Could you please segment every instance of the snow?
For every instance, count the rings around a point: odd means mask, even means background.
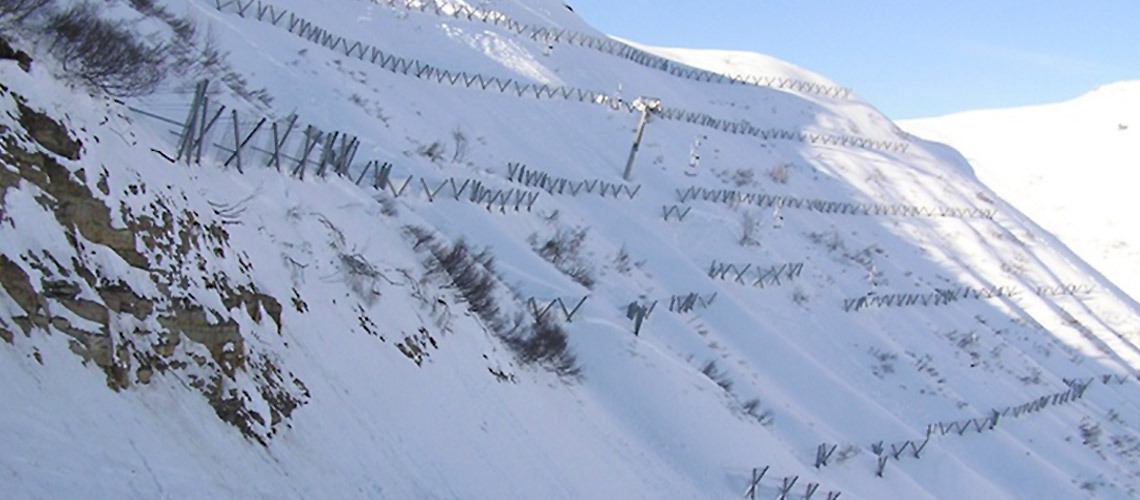
[[[976,170],[980,179],[1084,258],[1134,299],[1140,296],[1140,231],[1126,207],[1134,189],[1130,173],[1140,162],[1140,111],[1140,81],[1126,81],[1100,87],[1072,101],[1020,108],[975,111],[941,117],[907,121],[901,125],[914,134],[948,144],[960,150]]]
[[[238,323],[250,359],[264,359],[303,382],[307,401],[261,445],[221,419],[189,379],[208,367],[173,370],[113,392],[102,370],[71,352],[68,336],[54,327],[24,335],[13,323],[22,312],[8,291],[0,291],[0,325],[16,333],[13,343],[0,343],[0,483],[10,498],[742,498],[753,469],[770,466],[756,498],[774,498],[784,478],[798,477],[792,498],[802,497],[811,482],[846,499],[1001,498],[1135,498],[1138,305],[977,179],[961,156],[944,146],[909,137],[857,96],[837,98],[752,85],[725,85],[687,80],[588,48],[560,42],[545,56],[545,44],[492,24],[373,2],[280,0],[276,3],[343,37],[449,69],[581,87],[632,98],[653,95],[664,104],[774,127],[910,142],[906,152],[761,139],[677,121],[650,119],[635,165],[636,196],[559,195],[543,191],[531,211],[495,210],[444,195],[432,202],[419,185],[473,179],[493,189],[522,187],[507,180],[509,161],[558,177],[620,184],[638,115],[606,106],[446,85],[390,72],[204,0],[169,0],[165,5],[207,24],[251,89],[264,88],[273,99],[267,106],[219,89],[211,98],[250,116],[299,114],[303,124],[352,133],[363,141],[352,174],[373,158],[392,162],[394,181],[414,180],[400,197],[353,184],[354,176],[296,179],[247,158],[244,174],[222,166],[223,153],[209,151],[202,165],[171,164],[153,152],[176,149],[169,125],[127,110],[126,105],[182,120],[194,79],[176,77],[156,94],[120,104],[66,86],[41,48],[31,74],[0,60],[0,82],[66,124],[85,144],[81,161],[66,163],[119,220],[156,211],[155,203],[226,229],[225,258],[204,245],[188,253],[186,296],[214,316]],[[502,309],[524,312],[526,299],[589,298],[566,329],[583,371],[582,381],[568,382],[539,367],[521,364],[468,308],[450,282],[424,268],[427,257],[404,230],[411,224],[491,250],[500,276]],[[20,256],[48,254],[64,264],[80,257],[36,187],[26,181],[4,192],[0,252],[19,265],[39,291],[46,273]],[[858,203],[995,210],[994,218],[847,214],[699,200],[678,201],[689,186]],[[1061,378],[1095,379],[1083,398],[1017,417],[1005,416],[993,431],[933,435],[919,459],[903,455],[876,478],[872,442],[923,441],[930,423],[963,420],[1070,389]],[[577,227],[588,228],[581,257],[593,267],[597,284],[587,289],[535,254],[529,237]],[[832,83],[803,69],[765,57],[644,48],[701,68]],[[844,312],[844,299],[962,287],[1014,287],[1015,296]],[[496,1],[484,5],[520,21],[596,34],[556,0]],[[170,301],[148,275],[100,244],[83,242],[93,266],[167,308]],[[760,267],[803,262],[803,274],[761,287],[708,277],[712,261]],[[282,306],[280,333],[272,319],[227,305],[213,283],[218,277],[274,297]],[[264,375],[241,370],[224,384],[247,394],[249,406],[265,416]],[[117,313],[115,336],[152,350],[160,335],[131,333],[135,323],[161,333],[158,322]],[[696,293],[717,299],[688,314],[668,311],[669,297]],[[344,255],[359,257],[379,273],[361,287],[343,267]],[[817,470],[814,452],[824,442],[855,453]],[[626,311],[633,301],[657,304],[636,337]],[[1038,295],[1038,286],[1088,285],[1087,295]],[[420,364],[395,347],[427,334]],[[733,384],[728,392],[700,371],[710,360]],[[767,426],[741,409],[753,397],[773,418]],[[12,98],[3,96],[4,126],[20,131]],[[206,348],[183,339],[177,357],[207,356]],[[663,206],[692,207],[685,220],[663,220]],[[757,244],[739,244],[744,221],[756,221]],[[436,162],[416,152],[436,142],[448,149]],[[1097,443],[1082,443],[1082,422],[1103,430]],[[621,271],[614,258],[623,247],[638,266]],[[689,168],[690,146],[702,136],[700,166]],[[456,157],[456,130],[468,140],[464,157]],[[219,144],[234,143],[227,130],[210,137]],[[1105,374],[1125,375],[1124,383],[1102,382]],[[93,287],[80,283],[82,296],[96,299]],[[95,187],[105,170],[109,195]]]

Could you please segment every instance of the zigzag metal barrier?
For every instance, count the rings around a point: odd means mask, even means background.
[[[434,203],[436,199],[446,188],[450,187],[450,196],[456,201],[467,201],[485,206],[488,211],[492,211],[496,208],[502,213],[506,213],[508,207],[513,206],[513,210],[517,212],[525,208],[527,212],[531,211],[541,192],[511,188],[506,190],[487,187],[479,180],[464,179],[460,184],[453,176],[442,180],[434,187],[428,183],[427,178],[419,177],[419,184],[429,202]],[[383,189],[386,185],[395,197],[400,197],[411,183],[415,176],[409,175],[399,188],[386,175],[382,175],[376,182],[377,189]]]
[[[233,166],[240,171],[258,159],[266,166],[302,178],[311,170],[316,175],[323,176],[330,172],[343,176],[347,175],[361,142],[355,137],[342,131],[323,131],[311,125],[305,126],[303,132],[293,133],[300,130],[297,115],[290,115],[285,121],[271,120],[266,117],[258,117],[251,121],[243,121],[236,109],[231,109],[227,117],[224,104],[212,107],[207,94],[210,81],[204,80],[198,84],[187,118],[182,123],[141,110],[131,109],[171,124],[182,124],[178,133],[177,153],[169,160],[191,164],[201,164],[203,151],[210,147],[223,153],[225,167]],[[218,125],[226,120],[232,128],[232,145],[212,142],[210,138]],[[291,156],[286,152],[295,148],[299,154]],[[255,145],[268,142],[269,149]]]
[[[203,152],[211,148],[221,153],[223,168],[232,166],[240,172],[255,164],[304,179],[308,172],[324,178],[329,172],[344,177],[348,177],[360,143],[357,138],[345,132],[325,132],[309,124],[299,133],[298,116],[294,114],[282,121],[261,117],[255,121],[242,120],[237,111],[232,109],[229,114],[233,144],[220,144],[211,140],[215,127],[224,122],[225,106],[211,107],[207,95],[209,81],[202,81],[197,87],[194,100],[187,118],[178,134],[177,152],[173,157],[163,154],[169,161],[201,165]],[[455,200],[484,205],[489,212],[496,208],[503,214],[512,206],[515,211],[531,211],[541,192],[514,188],[497,189],[484,186],[481,181],[468,179],[459,183],[453,176],[443,180],[433,187],[426,178],[420,177],[419,182],[428,201],[433,202],[450,185],[450,194]],[[416,177],[410,174],[401,184],[391,178],[392,164],[378,160],[369,160],[356,176],[354,183],[360,185],[368,178],[373,188],[382,191],[387,188],[395,198],[402,196]],[[130,108],[136,112],[173,124],[181,123],[143,110]],[[257,143],[268,143],[268,147],[258,147]],[[298,153],[290,156],[288,150],[294,150]]]
[[[712,305],[718,295],[715,291],[707,296],[692,292],[686,295],[674,295],[670,297],[669,307],[669,311],[683,314],[698,309],[705,309]]]
[[[539,305],[546,302],[545,299],[537,299],[531,296],[527,301],[527,308],[532,315],[536,323],[541,322],[546,315],[552,310],[553,306],[557,303],[560,307],[567,322],[572,322],[574,316],[589,297],[588,294],[577,301],[576,305],[572,308],[567,308],[567,302],[560,297],[551,300],[544,308]]]
[[[1094,379],[1090,378],[1082,381],[1074,380],[1064,380],[1070,389],[1039,397],[1022,404],[992,409],[987,417],[979,418],[969,418],[958,421],[930,423],[927,427],[927,438],[937,434],[941,435],[956,434],[960,437],[970,430],[981,433],[987,430],[993,430],[1003,417],[1018,418],[1027,414],[1038,412],[1050,406],[1055,406],[1070,403],[1082,398]]]
[[[886,140],[875,140],[856,136],[824,134],[799,130],[791,130],[775,128],[761,128],[754,126],[746,120],[730,120],[717,118],[705,113],[690,111],[661,105],[656,116],[668,120],[683,122],[716,129],[731,134],[752,136],[766,141],[777,140],[787,140],[805,143],[905,153],[910,143]]]
[[[597,179],[576,181],[565,178],[552,176],[544,172],[530,169],[524,164],[511,162],[507,164],[508,171],[507,180],[540,189],[551,195],[559,195],[568,194],[573,197],[583,192],[587,194],[595,192],[603,198],[609,196],[616,199],[624,192],[632,201],[641,189],[640,183],[631,189],[628,185],[603,181]]]
[[[694,199],[718,203],[754,205],[760,207],[772,208],[777,207],[815,211],[819,213],[869,216],[939,217],[992,219],[997,210],[983,210],[975,208],[937,207],[923,207],[907,205],[892,205],[833,201],[784,195],[773,195],[762,193],[751,193],[728,189],[713,189],[695,186],[676,190],[679,199],[682,204]]]
[[[744,493],[744,497],[750,499],[755,499],[758,491],[761,485],[761,482],[766,476],[772,466],[766,466],[762,468],[752,468],[749,484]],[[797,483],[800,476],[783,476],[775,486],[778,500],[787,500],[792,493],[792,490]],[[809,481],[806,485],[802,498],[805,500],[811,500],[820,487],[820,483],[810,483]],[[838,500],[842,494],[840,491],[830,491],[826,493],[826,500]]]
[[[1084,381],[1080,379],[1074,379],[1062,378],[1063,382],[1071,387],[1075,385],[1085,384],[1099,378],[1103,385],[1122,385],[1134,377],[1140,380],[1140,375],[1130,374],[1104,374],[1099,376],[1088,379]]]
[[[685,218],[691,211],[692,207],[688,206],[683,209],[677,205],[666,206],[662,206],[663,217],[666,222],[669,222],[670,216],[674,216],[678,222],[683,222]]]
[[[657,305],[657,300],[647,305],[640,303],[637,301],[632,301],[626,308],[626,312],[627,318],[633,320],[634,324],[634,332],[635,336],[639,336],[641,328],[645,319],[651,314]]]
[[[704,309],[712,305],[718,294],[714,292],[706,296],[693,292],[686,295],[674,295],[670,296],[668,311],[680,314],[685,314],[697,309]],[[658,300],[648,303],[642,303],[638,301],[632,301],[625,307],[627,318],[634,321],[634,334],[639,336],[642,325],[656,307]]]
[[[916,293],[900,293],[864,296],[856,298],[844,299],[844,312],[853,312],[873,307],[883,307],[934,306],[941,306],[965,299],[974,299],[978,300],[1002,297],[1012,297],[1018,295],[1020,291],[1012,287],[992,287],[984,288],[961,287],[954,289],[937,289],[933,292],[920,294]]]
[[[1074,296],[1091,294],[1095,286],[1089,285],[1064,284],[1056,286],[1037,286],[1034,293],[1039,296],[1053,296],[1070,295]]]
[[[215,6],[220,12],[230,11],[244,18],[249,13],[251,18],[283,29],[305,40],[346,56],[377,65],[388,71],[443,84],[485,90],[495,90],[501,93],[512,93],[520,97],[533,96],[537,99],[548,98],[602,104],[614,109],[633,113],[635,109],[632,103],[613,98],[601,92],[573,87],[543,85],[519,82],[509,78],[502,78],[474,73],[447,70],[410,58],[400,57],[359,41],[353,41],[334,34],[290,11],[259,0],[248,0],[244,4],[239,0],[215,0]]]
[[[353,41],[334,34],[289,11],[258,0],[215,0],[215,8],[223,12],[227,9],[244,18],[248,12],[252,19],[279,27],[310,42],[353,58],[376,65],[388,71],[442,84],[486,91],[497,91],[503,94],[540,99],[556,99],[600,105],[629,113],[640,112],[634,104],[596,91],[574,87],[521,82],[510,79],[460,71],[447,70],[410,58],[400,57],[359,41]],[[845,135],[833,135],[774,128],[761,129],[751,125],[745,120],[732,120],[719,118],[700,112],[661,106],[656,114],[663,119],[694,124],[732,134],[753,136],[764,140],[785,140],[905,153],[909,145],[905,142],[881,141]]]
[[[1131,375],[1126,374],[1122,375],[1112,374],[1106,374],[1101,376],[1102,384],[1109,385],[1110,383],[1114,383],[1118,385],[1122,385],[1131,378]]]
[[[804,263],[787,263],[768,267],[756,266],[752,264],[733,264],[714,261],[711,263],[708,274],[711,279],[730,280],[739,284],[755,286],[761,288],[774,285],[783,285],[781,279],[790,281],[800,276],[804,267]],[[748,276],[749,271],[755,271],[753,276]]]
[[[516,21],[500,12],[434,1],[396,0],[372,0],[373,2],[407,10],[431,13],[441,16],[496,25],[533,40],[549,44],[562,43],[588,48],[631,61],[641,66],[665,72],[677,77],[707,83],[747,85],[771,88],[847,100],[851,94],[851,89],[784,77],[743,75],[727,75],[697,68],[676,62],[647,52],[611,38],[602,38],[568,30],[527,24]]]
[[[994,430],[999,422],[1007,418],[1019,418],[1030,413],[1038,412],[1048,407],[1071,403],[1082,398],[1094,379],[1090,378],[1082,381],[1065,379],[1068,389],[1036,398],[1023,404],[991,409],[986,417],[975,417],[946,422],[935,422],[927,425],[925,437],[921,440],[913,439],[889,444],[889,450],[882,440],[870,444],[870,449],[876,457],[875,475],[882,478],[887,464],[891,458],[899,462],[907,455],[920,460],[921,454],[933,436],[962,436],[971,431],[978,434]],[[827,466],[831,455],[838,446],[824,443],[817,448],[815,465],[817,469]]]

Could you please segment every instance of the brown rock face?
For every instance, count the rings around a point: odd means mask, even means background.
[[[45,114],[35,111],[17,100],[17,106],[20,113],[19,122],[32,139],[49,151],[59,156],[73,161],[79,159],[81,146],[80,142],[71,138],[66,129],[62,124],[52,119]]]
[[[273,297],[213,266],[213,261],[234,257],[221,222],[201,222],[202,215],[184,207],[168,192],[153,193],[141,182],[115,194],[106,168],[90,188],[84,173],[98,171],[98,166],[86,165],[81,169],[63,159],[78,161],[82,147],[61,122],[35,110],[0,84],[0,99],[13,99],[19,112],[19,126],[0,126],[0,223],[15,223],[5,211],[5,195],[11,190],[27,190],[44,213],[54,217],[75,254],[63,257],[49,253],[0,254],[0,286],[19,308],[13,317],[0,322],[0,340],[15,344],[17,328],[28,338],[35,332],[67,335],[69,349],[85,363],[99,368],[105,374],[107,387],[118,392],[135,384],[155,384],[163,373],[174,372],[214,408],[217,415],[252,440],[264,444],[287,422],[293,411],[306,403],[310,395],[298,377],[278,367],[268,353],[247,347],[247,338],[273,329],[263,321],[267,315],[280,334],[282,326],[282,305]],[[122,271],[120,266],[101,267],[84,262],[85,255],[97,247],[116,253],[132,270]],[[143,198],[133,214],[125,203],[114,213],[106,203],[118,196]],[[222,306],[205,306],[195,293],[215,294]],[[253,273],[253,263],[242,261],[242,273]],[[135,284],[139,278],[151,281],[140,288]],[[28,138],[42,147],[27,148]],[[257,413],[264,406],[269,415]],[[243,312],[254,322],[248,325]],[[250,404],[259,399],[266,404]]]

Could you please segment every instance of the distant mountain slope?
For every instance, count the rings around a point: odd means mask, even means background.
[[[1056,236],[1101,271],[1136,300],[1140,300],[1140,229],[1135,208],[1140,167],[1140,81],[1127,81],[1100,87],[1072,101],[1029,107],[968,112],[940,117],[899,122],[903,128],[916,135],[948,144],[962,152],[974,167],[980,179]]]

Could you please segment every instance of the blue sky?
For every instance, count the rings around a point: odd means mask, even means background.
[[[1140,0],[814,0],[565,0],[586,21],[606,33],[646,44],[679,47],[749,50],[772,55],[829,77],[852,89],[893,119],[928,117],[966,110],[1047,103],[1071,99],[1103,83],[1140,78]]]

